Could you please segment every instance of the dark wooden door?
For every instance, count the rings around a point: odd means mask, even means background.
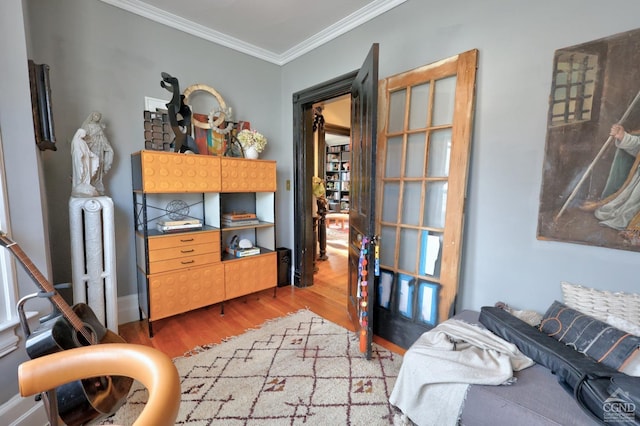
[[[348,310],[356,330],[360,333],[360,348],[366,355],[367,359],[371,358],[371,345],[373,333],[373,325],[372,316],[374,280],[375,251],[375,188],[378,79],[378,58],[379,44],[373,44],[366,59],[353,82],[351,100],[351,137],[352,151],[350,169],[351,173],[349,251]]]

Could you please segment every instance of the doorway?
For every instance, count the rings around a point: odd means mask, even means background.
[[[314,285],[327,281],[327,276],[331,276],[333,280],[346,285],[348,278],[348,247],[349,229],[351,142],[350,136],[351,114],[351,95],[344,95],[314,105],[314,117],[316,141],[315,158],[316,169],[315,176],[322,180],[324,188],[323,194],[317,202],[318,209],[316,214],[318,246],[318,252],[316,258],[316,273],[314,277]]]
[[[344,96],[350,96],[352,86],[358,71],[349,73],[294,94],[293,99],[294,155],[294,215],[296,219],[294,223],[294,285],[298,287],[307,287],[314,284],[314,261],[313,256],[315,239],[314,234],[312,206],[314,201],[313,196],[313,176],[318,167],[318,162],[316,156],[317,151],[313,129],[314,113],[314,106]]]

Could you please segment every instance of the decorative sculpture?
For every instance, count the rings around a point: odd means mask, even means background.
[[[193,137],[189,134],[191,127],[191,111],[188,105],[184,103],[185,96],[180,94],[179,84],[178,79],[163,71],[161,74],[162,80],[159,85],[172,93],[172,99],[166,104],[170,123],[175,136],[174,143],[174,152],[185,152],[190,151],[194,153],[199,153]]]
[[[114,156],[113,150],[104,132],[105,126],[101,121],[102,116],[100,112],[92,112],[87,118],[82,125],[82,129],[86,130],[86,135],[85,140],[92,153],[96,155],[98,162],[97,170],[91,179],[91,185],[97,190],[100,195],[104,195],[105,190],[103,182],[104,175],[110,170]]]
[[[76,132],[72,140],[71,147],[71,152],[73,168],[71,197],[93,197],[99,195],[97,189],[91,185],[91,180],[93,176],[97,171],[99,162],[98,158],[89,148],[85,140],[86,131],[80,127]]]

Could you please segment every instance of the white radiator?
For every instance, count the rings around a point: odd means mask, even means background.
[[[112,198],[105,196],[86,198],[70,197],[69,205],[73,297],[74,303],[87,303],[91,308],[100,322],[111,331],[118,333],[117,302],[117,286],[115,256],[114,210]]]

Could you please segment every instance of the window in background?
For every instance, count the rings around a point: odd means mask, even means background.
[[[16,275],[15,264],[8,250],[2,248],[0,251],[0,282],[2,283],[0,287],[0,358],[16,349],[17,349],[18,338],[15,332],[15,328],[19,323],[15,309],[17,300]],[[8,213],[6,180],[1,135],[0,136],[0,163],[2,166],[0,169],[0,231],[7,232],[9,228],[9,217]]]

